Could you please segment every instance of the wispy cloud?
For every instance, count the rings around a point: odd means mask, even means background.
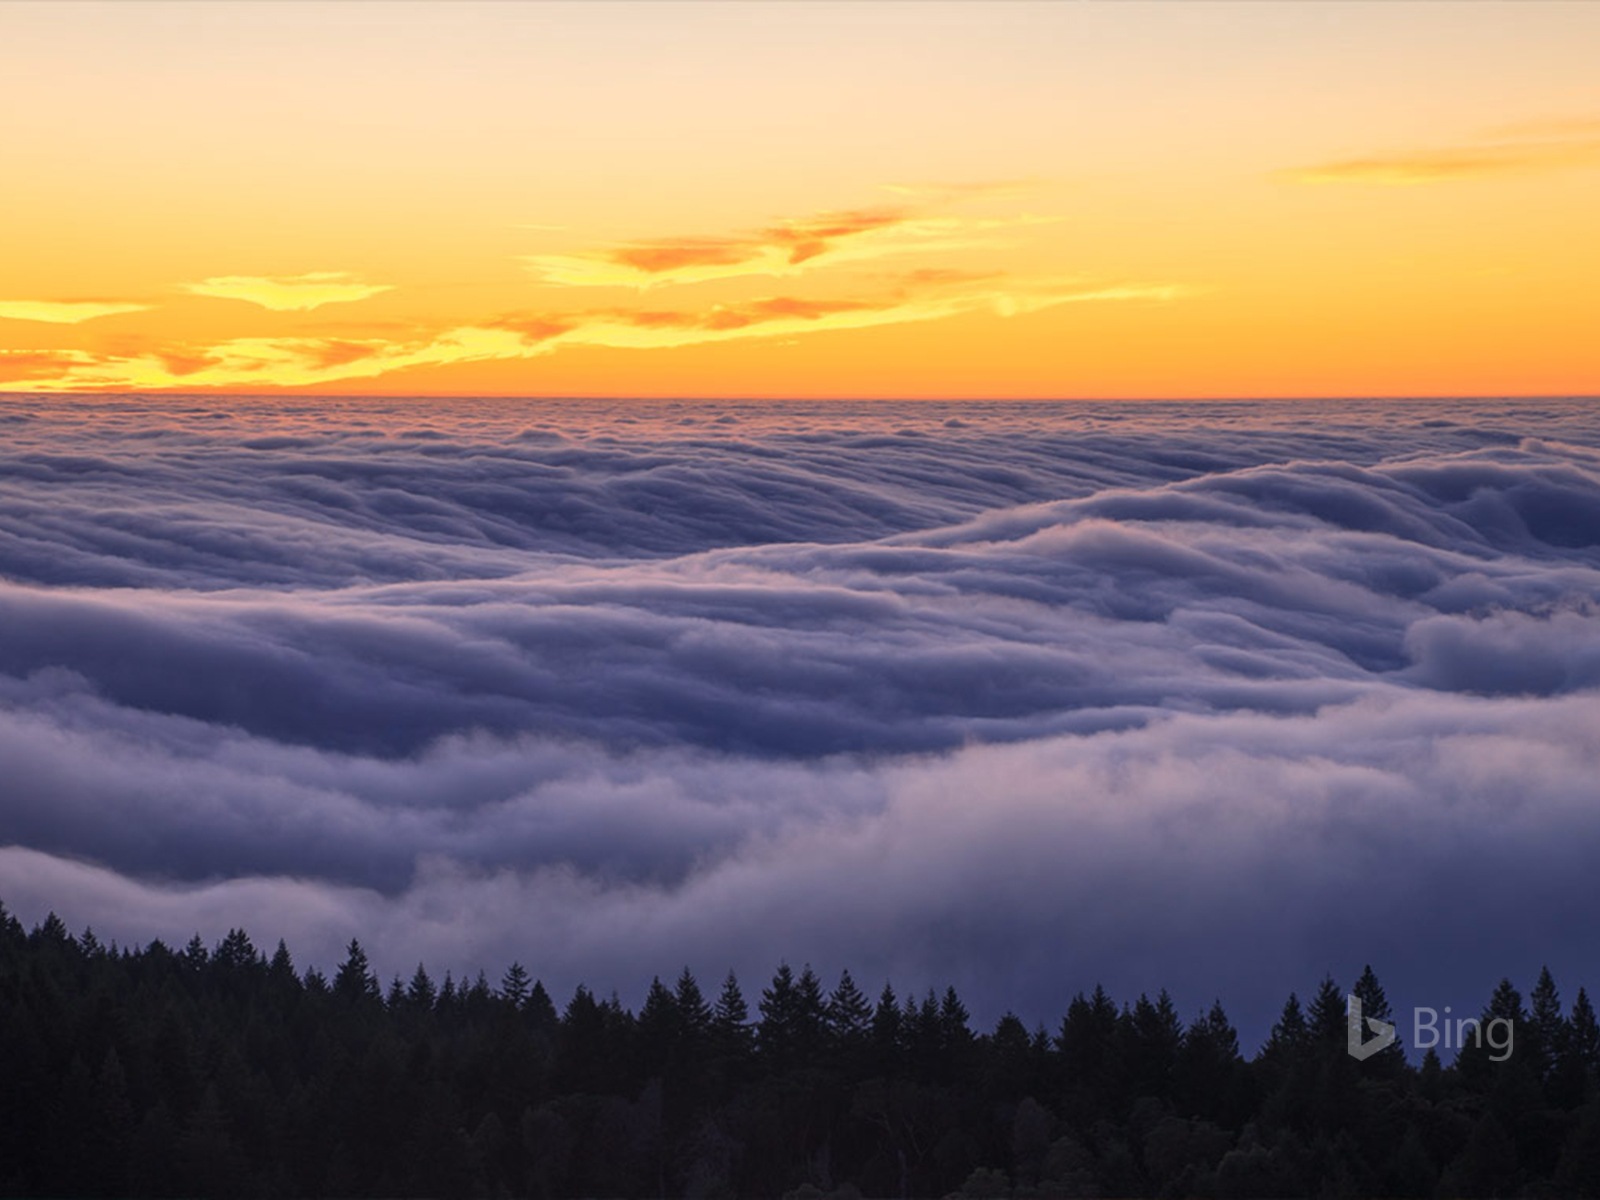
[[[1505,139],[1591,138],[1600,140],[1600,116],[1562,116],[1518,121],[1503,125],[1489,131],[1489,136]]]
[[[1346,183],[1403,186],[1555,170],[1600,164],[1600,121],[1589,117],[1519,123],[1498,128],[1481,139],[1445,146],[1350,158],[1279,172],[1279,177],[1295,183],[1310,184]]]
[[[1096,286],[1074,279],[1014,281],[1001,288],[992,279],[983,285],[911,275],[891,294],[867,299],[820,299],[780,296],[695,308],[641,310],[614,308],[567,313],[518,315],[454,328],[411,341],[301,337],[235,339],[209,346],[71,362],[45,376],[0,384],[0,390],[94,390],[112,388],[302,387],[381,376],[408,369],[477,361],[531,359],[570,345],[623,349],[661,349],[753,338],[771,338],[935,320],[984,311],[1007,317],[1073,303],[1168,301],[1189,290],[1170,283],[1126,283]]]
[[[363,283],[347,272],[314,272],[295,276],[219,276],[184,285],[186,291],[203,296],[244,301],[275,311],[310,311],[325,305],[358,301],[392,290],[392,286]]]
[[[577,254],[523,256],[522,263],[544,283],[576,287],[618,287],[643,288],[754,276],[789,276],[819,265],[829,266],[913,253],[927,253],[992,246],[994,230],[1043,221],[1041,217],[974,219],[932,215],[903,206],[841,210],[781,221],[752,232],[716,237],[672,237],[631,242]]]
[[[0,302],[0,319],[20,320],[56,324],[75,324],[102,317],[148,310],[150,305],[137,303],[98,301],[64,301],[10,300]]]
[[[95,357],[83,351],[65,350],[34,350],[0,349],[0,391],[6,382],[46,377],[63,373],[75,367],[92,366],[96,363]]]
[[[892,183],[881,185],[884,191],[928,201],[947,201],[998,198],[1016,196],[1037,190],[1045,182],[1033,177],[1007,180],[953,182]]]

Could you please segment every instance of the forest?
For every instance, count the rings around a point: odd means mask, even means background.
[[[1166,993],[1119,1002],[1096,986],[1073,997],[1055,1028],[1029,1028],[1011,1014],[980,1032],[956,992],[870,996],[846,973],[830,988],[808,967],[783,966],[749,998],[732,975],[706,989],[686,970],[670,983],[655,979],[637,1013],[582,986],[562,1006],[518,963],[498,979],[433,979],[423,967],[383,986],[357,941],[332,977],[298,968],[282,941],[269,955],[236,929],[215,946],[117,948],[50,916],[29,931],[0,904],[0,1193],[6,1196],[271,1197],[907,1197],[1600,1196],[1600,1026],[1582,989],[1566,1007],[1548,970],[1523,994],[1507,979],[1489,996],[1482,1019],[1512,1022],[1514,1054],[1469,1044],[1447,1063],[1431,1050],[1414,1065],[1396,1044],[1359,1063],[1346,1052],[1346,990],[1330,977],[1289,998],[1259,1051],[1248,1057],[1220,1003],[1184,1021]],[[1391,1015],[1383,989],[1370,966],[1351,987],[1370,1018]]]

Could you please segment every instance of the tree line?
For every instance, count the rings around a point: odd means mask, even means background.
[[[238,929],[214,945],[107,947],[88,930],[75,938],[53,914],[29,932],[0,904],[0,1193],[6,1196],[471,1197],[1003,1197],[1600,1196],[1600,1026],[1584,991],[1566,1008],[1547,970],[1524,998],[1508,980],[1494,990],[1482,1017],[1512,1022],[1515,1051],[1507,1057],[1470,1044],[1446,1064],[1433,1050],[1414,1066],[1395,1045],[1360,1063],[1347,1054],[1345,991],[1331,978],[1287,1002],[1263,1047],[1247,1058],[1220,1003],[1184,1022],[1166,993],[1119,1004],[1099,988],[1074,997],[1056,1028],[1028,1028],[1012,1014],[979,1032],[954,989],[901,997],[888,985],[873,999],[846,973],[829,989],[811,969],[781,966],[751,1004],[732,974],[708,993],[687,969],[671,984],[655,979],[637,1013],[580,985],[562,1007],[517,963],[497,982],[432,978],[424,968],[382,987],[357,941],[332,977],[297,968],[282,941],[267,955]],[[1369,967],[1352,987],[1370,1018],[1391,1016],[1381,985]]]

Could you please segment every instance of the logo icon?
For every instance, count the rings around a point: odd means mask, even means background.
[[[1364,1018],[1361,999],[1356,994],[1348,994],[1347,999],[1347,1052],[1358,1061],[1363,1061],[1394,1044],[1397,1038],[1395,1025],[1372,1018]],[[1365,1027],[1370,1027],[1374,1036],[1369,1040],[1365,1039]]]

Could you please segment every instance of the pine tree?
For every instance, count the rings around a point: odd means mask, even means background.
[[[21,923],[0,901],[0,947],[15,950],[20,948],[25,939],[25,933]]]
[[[1132,1009],[1119,1019],[1119,1039],[1122,1044],[1121,1059],[1130,1076],[1132,1094],[1165,1100],[1170,1097],[1179,1051],[1183,1041],[1183,1028],[1169,994],[1163,990],[1154,1004],[1142,993]]]
[[[461,1001],[464,1013],[468,1020],[485,1020],[493,1009],[495,994],[488,981],[486,972],[480,969],[477,973],[471,986],[460,991]]]
[[[198,932],[193,935],[182,953],[181,958],[189,969],[196,974],[207,965],[211,956]]]
[[[887,1075],[892,1073],[899,1063],[904,1044],[903,1019],[896,995],[891,985],[886,981],[873,1012],[870,1029],[873,1064],[877,1073]]]
[[[682,970],[675,984],[673,996],[679,1020],[685,1035],[696,1042],[710,1032],[712,1020],[712,1013],[693,974],[687,965]]]
[[[962,1002],[953,986],[947,986],[940,1003],[940,1024],[942,1038],[946,1047],[957,1047],[963,1045],[971,1039],[971,1031],[969,1025],[970,1014]]]
[[[1297,994],[1291,993],[1284,1005],[1279,1018],[1270,1031],[1265,1050],[1268,1055],[1291,1055],[1304,1049],[1310,1041],[1309,1029]]]
[[[753,1033],[750,1027],[748,1006],[734,972],[730,969],[725,978],[712,1011],[712,1034],[717,1053],[723,1060],[740,1060],[750,1051],[753,1041]]]
[[[1307,1014],[1308,1031],[1314,1043],[1323,1051],[1335,1049],[1342,1054],[1347,1040],[1347,1004],[1345,996],[1331,976],[1325,976],[1313,998]]]
[[[437,991],[422,962],[418,961],[417,967],[407,988],[406,995],[407,1002],[414,1010],[424,1013],[431,1013],[437,1000]]]
[[[1179,1103],[1179,1115],[1192,1115],[1230,1125],[1238,1115],[1241,1058],[1237,1034],[1219,1001],[1215,1001],[1207,1012],[1197,1017],[1183,1033],[1174,1074],[1174,1095]]]
[[[1527,1016],[1523,1006],[1521,995],[1508,978],[1503,978],[1496,987],[1480,1019],[1476,1035],[1468,1035],[1458,1053],[1457,1064],[1464,1080],[1479,1090],[1486,1090],[1496,1069],[1504,1070],[1517,1057],[1514,1053],[1507,1059],[1502,1057],[1504,1053],[1489,1044],[1491,1034],[1506,1027],[1497,1023],[1508,1022],[1513,1046],[1527,1037]],[[1534,1078],[1531,1067],[1516,1063],[1516,1069]]]
[[[1568,1058],[1572,1061],[1587,1075],[1591,1077],[1600,1072],[1600,1024],[1597,1024],[1596,1014],[1584,988],[1580,987],[1573,1005],[1569,1022],[1570,1034],[1566,1050]]]
[[[546,1034],[553,1034],[559,1023],[559,1018],[552,999],[541,981],[535,980],[523,1007],[525,1017],[532,1028]]]
[[[1125,1098],[1126,1084],[1118,1044],[1121,1015],[1102,985],[1097,985],[1088,999],[1080,991],[1071,1001],[1056,1038],[1063,1078],[1064,1104],[1071,1119],[1089,1121],[1109,1111],[1120,1112]]]
[[[334,995],[350,1003],[377,1001],[380,996],[379,984],[370,967],[367,957],[358,940],[353,937],[347,949],[347,957],[336,973],[333,986]]]
[[[65,924],[53,910],[48,912],[44,920],[31,932],[30,939],[34,944],[64,948],[71,946],[74,950],[76,946]]]
[[[299,982],[290,953],[284,940],[280,939],[268,967],[268,974],[279,987],[295,985]]]
[[[243,929],[236,928],[230,930],[218,946],[212,958],[214,965],[225,972],[237,972],[249,969],[257,965],[258,958],[257,953],[249,937]]]
[[[1563,1024],[1562,1044],[1555,1055],[1555,1066],[1550,1075],[1550,1102],[1560,1109],[1579,1109],[1585,1102],[1596,1097],[1595,1076],[1600,1068],[1600,1028],[1595,1021],[1594,1005],[1590,1005],[1587,991],[1580,987],[1570,1015]]]
[[[827,1022],[826,1003],[819,978],[807,963],[795,983],[794,1043],[797,1060],[801,1065],[811,1065],[818,1061],[827,1039]]]
[[[526,1000],[531,982],[529,975],[519,962],[513,961],[502,977],[499,989],[499,997],[515,1008],[520,1008]]]
[[[1363,1020],[1375,1020],[1390,1024],[1394,1023],[1393,1011],[1388,999],[1371,966],[1367,964],[1351,992],[1361,1001]],[[1405,1066],[1404,1049],[1398,1036],[1394,1042],[1378,1051],[1365,1061],[1363,1075],[1369,1078],[1394,1078]],[[1371,1027],[1364,1026],[1362,1032],[1364,1037]]]
[[[763,990],[758,1009],[760,1015],[756,1031],[757,1051],[771,1065],[771,1069],[780,1071],[794,1064],[798,1051],[800,998],[792,969],[783,962],[776,971],[770,986]]]
[[[652,979],[645,1001],[638,1015],[639,1054],[646,1077],[666,1074],[674,1059],[680,1036],[680,1022],[675,999],[657,976]]]
[[[1564,1053],[1568,1030],[1562,1009],[1559,993],[1551,973],[1546,965],[1529,995],[1528,1027],[1525,1046],[1518,1046],[1518,1052],[1526,1056],[1528,1064],[1542,1082],[1548,1083]]]
[[[872,1020],[872,1006],[846,969],[841,974],[839,983],[828,998],[826,1012],[828,1030],[836,1045],[846,1048],[862,1045],[869,1033]]]

